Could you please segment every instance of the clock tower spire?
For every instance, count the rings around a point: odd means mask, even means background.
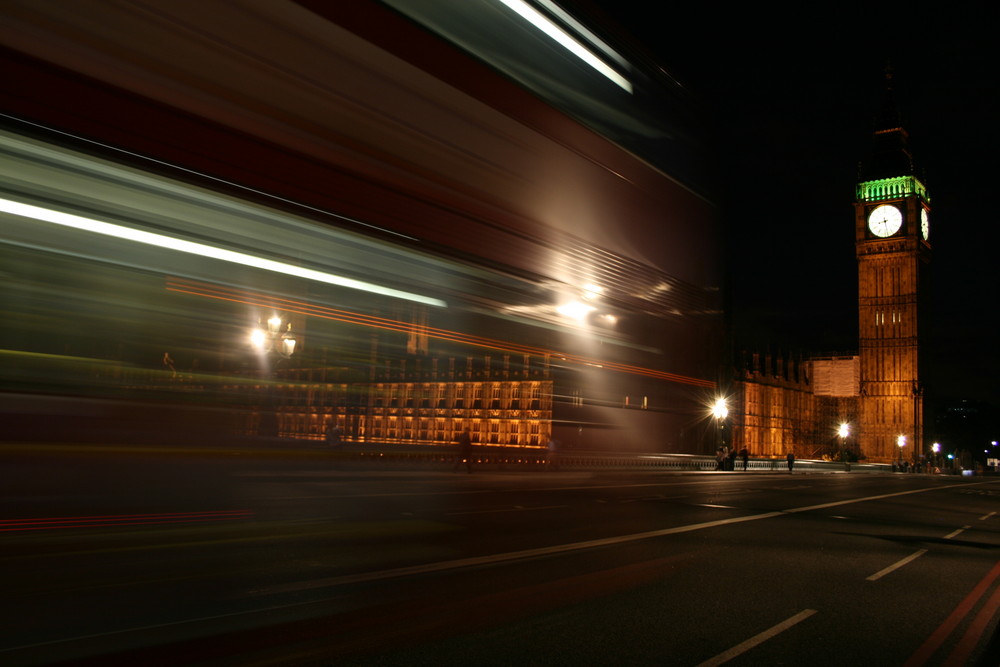
[[[863,453],[873,462],[916,461],[922,452],[923,396],[920,352],[922,301],[926,296],[927,265],[930,259],[929,231],[930,197],[915,169],[908,136],[895,105],[891,67],[886,70],[886,87],[880,112],[875,122],[870,155],[860,166],[855,205],[855,232],[859,279],[859,346],[861,390],[858,441]]]
[[[866,160],[862,162],[859,170],[860,180],[867,181],[917,173],[910,147],[909,136],[904,127],[896,102],[892,83],[893,71],[891,66],[887,66],[885,74],[885,87],[883,91],[880,108],[874,120],[874,129],[870,152]]]

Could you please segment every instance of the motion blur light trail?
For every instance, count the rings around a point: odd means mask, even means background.
[[[170,277],[167,282],[167,289],[171,291],[268,308],[275,308],[288,312],[365,326],[409,333],[415,332],[437,339],[463,343],[485,348],[538,355],[549,355],[566,361],[712,389],[716,387],[715,382],[632,365],[600,360],[548,349],[532,347],[513,342],[470,335],[459,332],[403,322],[354,312],[331,308],[279,297]]]
[[[531,24],[554,40],[561,46],[629,93],[633,92],[632,84],[625,78],[573,37],[538,11],[521,0],[499,0],[505,5]],[[611,48],[603,45],[605,49]]]
[[[227,521],[250,518],[253,514],[250,510],[233,510],[231,511],[215,511],[143,514],[110,515],[0,520],[0,532],[9,532],[39,530],[136,525],[151,525],[181,523]]]
[[[445,302],[434,298],[394,289],[345,277],[225,249],[101,221],[5,199],[0,199],[0,211],[19,216],[85,231],[176,251],[215,259],[315,281],[441,307],[446,306]]]

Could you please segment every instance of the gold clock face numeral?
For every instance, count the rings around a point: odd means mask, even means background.
[[[868,226],[871,232],[876,236],[882,238],[888,237],[898,232],[902,225],[902,215],[897,207],[887,204],[883,204],[872,210],[868,218]]]

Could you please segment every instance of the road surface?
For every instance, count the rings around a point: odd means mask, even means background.
[[[0,662],[6,665],[46,664],[67,660],[97,664],[368,665],[652,664],[659,665],[991,665],[1000,596],[1000,480],[991,477],[763,472],[696,473],[481,470],[453,472],[447,464],[410,471],[346,464],[324,452],[206,452],[6,446],[2,453],[4,622],[0,628]]]

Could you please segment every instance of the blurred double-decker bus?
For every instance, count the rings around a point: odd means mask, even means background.
[[[255,438],[324,441],[362,445],[443,446],[467,429],[477,445],[532,449],[556,439],[565,449],[705,453],[712,447],[703,407],[713,399],[722,338],[720,242],[700,103],[590,6],[504,1],[163,3],[133,0],[96,5],[99,21],[73,3],[8,2],[0,10],[0,48],[6,65],[0,136],[0,381],[7,438],[212,440]]]

